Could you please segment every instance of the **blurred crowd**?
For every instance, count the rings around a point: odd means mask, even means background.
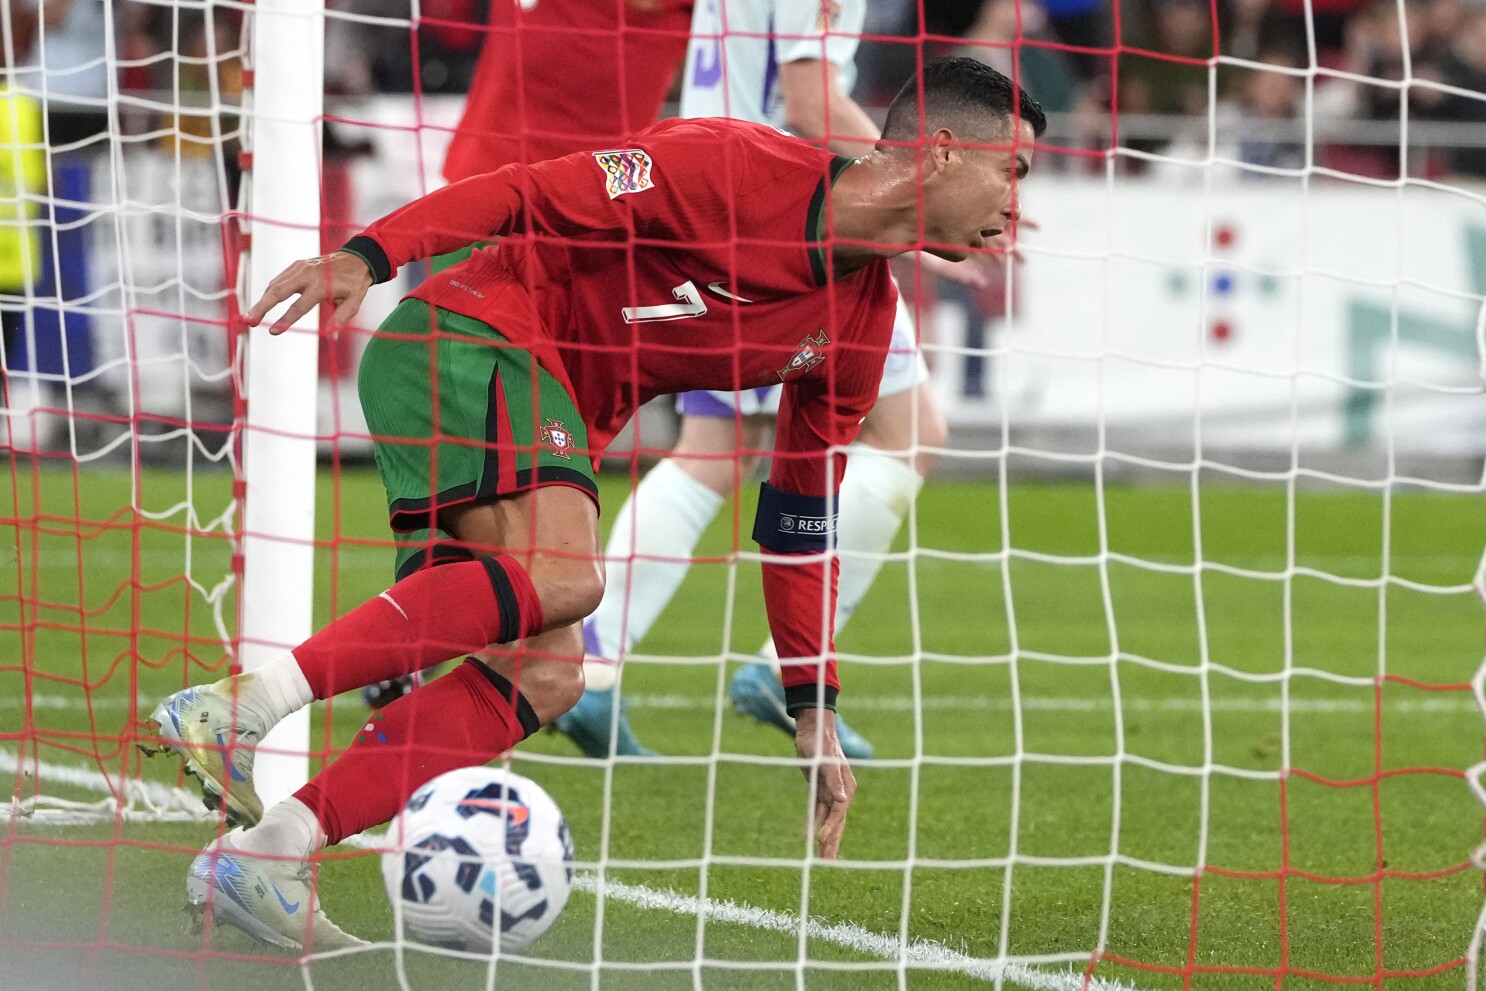
[[[1102,174],[1108,169],[1194,185],[1222,174],[1243,181],[1339,176],[1470,180],[1486,173],[1486,0],[870,0],[854,95],[869,110],[882,108],[925,56],[952,53],[973,55],[1019,78],[1049,113],[1038,172]],[[201,216],[212,216],[221,193],[236,202],[238,107],[245,79],[244,7],[158,0],[9,0],[1,28],[6,70],[0,88],[11,158],[0,172],[0,318],[6,367],[30,367],[57,376],[93,365],[83,328],[47,353],[40,342],[64,337],[89,319],[80,309],[49,316],[26,296],[84,300],[117,275],[96,270],[113,255],[88,251],[89,225],[62,205],[92,202],[89,182],[119,185],[136,202],[191,198],[184,178],[200,174]],[[329,110],[389,94],[422,94],[457,101],[469,85],[493,16],[542,0],[418,0],[419,27],[408,30],[414,0],[326,0],[326,85]],[[162,286],[181,257],[219,263],[216,227],[198,224],[200,245],[182,246],[184,226],[145,221],[127,232],[138,278],[152,257],[165,265]],[[345,182],[351,156],[372,150],[355,128],[326,128],[326,183]],[[999,283],[971,297],[968,346],[975,350],[989,316],[1007,306]],[[121,170],[106,158],[115,124],[128,139]],[[591,0],[679,10],[691,0]],[[983,372],[968,359],[964,395],[979,395]],[[331,243],[351,214],[325,218]],[[224,275],[204,269],[196,281],[215,287]],[[44,250],[42,231],[55,226],[57,250]],[[22,356],[22,339],[37,342],[37,355]],[[353,199],[339,187],[327,204]]]
[[[1486,118],[1486,0],[1120,0],[872,0],[858,64],[857,99],[868,107],[883,107],[923,54],[967,53],[1019,75],[1053,117],[1050,143],[1078,153],[1063,157],[1062,168],[1101,171],[1108,148],[1130,149],[1117,164],[1132,173],[1159,167],[1164,159],[1205,160],[1209,151],[1251,176],[1312,166],[1371,177],[1486,175],[1486,138],[1469,126]],[[413,45],[402,27],[363,20],[336,20],[327,32],[329,84],[334,92],[464,92],[480,47],[489,3],[514,0],[422,0],[423,24]],[[407,16],[407,0],[331,0],[331,9],[390,18]]]
[[[1134,172],[1214,155],[1244,166],[1247,177],[1310,165],[1369,177],[1486,175],[1486,140],[1470,126],[1486,120],[1486,0],[1048,0],[871,0],[856,97],[866,106],[883,107],[922,55],[954,51],[973,55],[1020,76],[1052,116],[1051,144],[1070,150],[1061,167],[1100,170],[1109,147],[1127,149],[1118,166]],[[466,91],[486,32],[491,4],[524,0],[420,0],[420,28],[409,33],[410,0],[328,0],[327,87],[331,95],[382,93],[458,94]],[[212,87],[206,68],[218,67],[218,102],[232,103],[237,86],[240,22],[233,9],[123,1],[114,4],[121,90],[204,94]],[[96,134],[108,84],[99,65],[84,71],[73,67],[104,51],[104,0],[21,0],[12,6],[13,51],[22,71],[54,63],[51,83],[76,125],[55,130],[61,136]],[[628,0],[641,5],[686,0]]]

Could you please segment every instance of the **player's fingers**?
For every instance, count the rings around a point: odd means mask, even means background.
[[[296,261],[276,275],[269,283],[260,298],[244,317],[250,326],[255,326],[262,321],[267,314],[278,305],[296,294],[301,294],[316,281],[313,275],[307,275],[307,267],[303,261]]]
[[[364,291],[352,293],[338,305],[335,311],[335,321],[340,324],[347,324],[354,318],[360,307],[365,295]]]
[[[817,834],[820,856],[825,859],[834,859],[837,855],[845,827],[847,814],[855,784],[847,768],[839,767],[823,768],[819,800],[825,806],[823,815],[818,815],[819,828]]]
[[[316,308],[323,299],[323,293],[308,291],[301,294],[298,299],[275,324],[272,332],[279,333],[287,330]]]
[[[823,859],[836,859],[845,827],[848,802],[843,799],[829,803],[817,833],[819,856]]]
[[[244,315],[244,319],[249,326],[257,326],[270,311],[286,299],[293,293],[283,289],[279,282],[276,280],[270,283],[258,300]]]

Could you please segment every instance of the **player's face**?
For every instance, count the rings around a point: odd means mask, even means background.
[[[939,168],[924,179],[924,236],[928,252],[953,261],[963,260],[973,251],[984,249],[1014,221],[1018,213],[1017,186],[1031,168],[1035,137],[1030,123],[1019,121],[1015,132],[1006,134],[1001,142],[971,149],[957,148],[946,151]]]

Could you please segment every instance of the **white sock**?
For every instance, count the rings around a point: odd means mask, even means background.
[[[857,444],[849,448],[847,469],[838,495],[839,509],[837,544],[840,561],[835,627],[838,636],[862,601],[876,577],[903,521],[923,483],[923,478],[904,461],[863,444]],[[771,639],[760,652],[777,666],[777,653]]]
[[[603,600],[589,620],[601,655],[617,661],[645,635],[676,592],[687,572],[698,540],[726,500],[669,460],[663,460],[646,475],[618,513],[606,550],[607,580]]]
[[[837,633],[846,625],[874,581],[923,482],[923,477],[904,461],[864,445],[855,445],[849,450],[848,467],[839,492],[840,520],[838,524],[837,544],[841,559],[835,625]]]
[[[590,656],[585,656],[583,663],[585,679],[585,691],[604,692],[613,688],[618,676],[618,664],[613,660],[606,658]]]
[[[282,856],[292,855],[305,859],[325,845],[326,836],[318,820],[309,808],[296,798],[290,797],[269,808],[258,825],[245,830],[238,842],[240,848],[251,853]]]
[[[314,699],[313,693],[293,654],[286,654],[236,678],[239,707],[263,722],[265,729],[274,725],[290,713],[310,704]]]

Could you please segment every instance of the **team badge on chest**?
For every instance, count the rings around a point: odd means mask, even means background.
[[[561,421],[549,418],[548,422],[541,427],[541,438],[544,443],[550,446],[553,456],[568,459],[574,446],[572,434],[567,430]]]
[[[785,381],[789,376],[805,373],[825,360],[825,348],[830,342],[823,329],[812,335],[807,335],[800,343],[800,348],[785,367],[776,371],[781,382]]]
[[[628,149],[593,152],[593,157],[606,175],[606,190],[610,200],[629,193],[635,193],[655,187],[651,177],[652,161],[646,152],[640,149]]]

